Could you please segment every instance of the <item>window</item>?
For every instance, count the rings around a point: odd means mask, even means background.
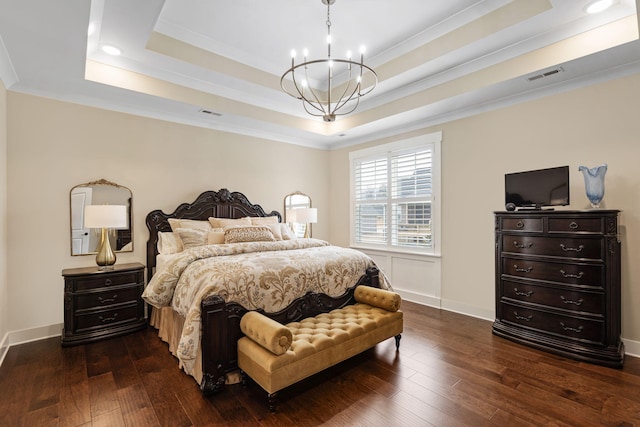
[[[350,153],[351,169],[351,198],[352,202],[351,225],[351,245],[398,251],[416,251],[428,253],[436,253],[438,220],[439,166],[439,147],[441,139],[441,132],[357,151]]]

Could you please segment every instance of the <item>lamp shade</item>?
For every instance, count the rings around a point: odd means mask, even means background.
[[[127,221],[127,206],[123,205],[85,205],[84,226],[87,228],[125,228],[128,226]]]
[[[302,208],[298,209],[295,209],[296,213],[295,217],[296,221],[295,222],[304,224],[313,223],[317,223],[317,208]]]

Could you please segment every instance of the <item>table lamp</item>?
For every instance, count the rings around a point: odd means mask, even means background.
[[[116,260],[116,256],[111,247],[108,234],[108,229],[127,228],[127,206],[121,205],[88,205],[85,207],[84,222],[84,226],[87,228],[101,229],[101,238],[97,250],[96,262],[98,266],[99,270],[112,270]]]

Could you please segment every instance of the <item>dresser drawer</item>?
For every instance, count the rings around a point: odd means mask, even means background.
[[[605,324],[604,320],[589,319],[578,317],[567,316],[535,309],[518,306],[503,302],[501,307],[502,317],[502,321],[514,324],[521,327],[552,335],[560,336],[567,339],[601,345],[605,343]]]
[[[595,264],[575,264],[538,261],[527,259],[520,259],[504,257],[502,260],[502,271],[503,275],[567,284],[576,285],[600,289],[603,287],[604,279],[604,269],[603,265]]]
[[[75,317],[75,333],[81,333],[93,329],[115,326],[119,326],[124,324],[137,322],[139,320],[143,317],[140,312],[140,307],[136,304],[108,310],[100,311],[77,315]]]
[[[98,274],[72,278],[72,288],[70,291],[74,292],[99,288],[129,284],[134,284],[143,283],[142,274],[134,271],[106,274]]]
[[[533,232],[542,232],[543,228],[543,223],[542,218],[536,217],[509,217],[505,218],[501,218],[500,224],[499,226],[501,230],[508,231]]]
[[[548,220],[548,229],[549,233],[596,233],[601,234],[605,232],[602,218],[560,218],[550,217]]]
[[[106,291],[77,294],[75,296],[75,309],[78,310],[90,309],[104,307],[131,302],[137,302],[141,295],[143,290],[143,285],[135,285],[137,286],[119,287],[115,287]]]
[[[505,252],[535,255],[540,255],[556,257],[575,258],[599,260],[603,260],[604,248],[604,241],[600,238],[574,238],[552,237],[546,237],[522,235],[503,235],[502,240],[502,250]]]
[[[604,294],[600,292],[583,292],[571,289],[539,285],[518,283],[506,280],[501,282],[501,295],[503,299],[508,299],[528,303],[547,306],[578,313],[587,313],[591,315],[604,316],[606,303]]]

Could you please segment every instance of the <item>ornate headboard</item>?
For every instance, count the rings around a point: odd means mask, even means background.
[[[245,195],[239,192],[231,192],[224,188],[218,191],[207,191],[200,194],[194,202],[180,204],[173,213],[167,214],[160,210],[151,211],[146,217],[146,224],[149,231],[149,239],[147,243],[147,279],[151,278],[154,272],[156,264],[158,236],[158,232],[170,232],[169,218],[201,220],[206,220],[210,217],[225,218],[240,218],[250,216],[256,217],[277,216],[280,223],[282,218],[279,212],[273,211],[267,214],[261,206],[250,203]]]

